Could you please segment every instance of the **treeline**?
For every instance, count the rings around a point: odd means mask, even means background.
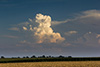
[[[34,55],[30,57],[29,56],[17,57],[10,57],[13,58],[71,58],[73,56],[70,56],[66,57],[61,55],[57,57],[51,56],[44,56],[46,55],[38,56],[38,57]],[[1,56],[1,58],[5,58],[7,57]]]
[[[7,58],[1,57],[0,59],[0,63],[9,63],[22,62],[43,62],[56,61],[100,61],[100,57],[74,57],[70,56],[66,57],[62,56],[55,57],[51,56],[47,56],[43,55],[43,56],[36,57],[36,56],[29,57],[27,56],[22,58],[18,57]]]

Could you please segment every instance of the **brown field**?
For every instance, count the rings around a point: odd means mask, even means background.
[[[100,67],[100,61],[75,61],[77,62],[73,61],[69,61],[71,62],[34,62],[20,63],[0,63],[0,67]]]

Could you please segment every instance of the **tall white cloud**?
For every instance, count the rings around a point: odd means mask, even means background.
[[[51,27],[50,28],[51,24],[51,17],[46,15],[38,14],[36,16],[36,22],[40,24],[38,26],[33,28],[35,32],[34,33],[35,38],[36,36],[37,42],[38,43],[44,43],[42,42],[46,43],[44,42],[49,43],[57,43],[61,42],[65,40],[65,38],[61,37],[60,33],[55,33]]]

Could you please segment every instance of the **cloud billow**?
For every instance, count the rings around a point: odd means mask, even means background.
[[[56,43],[61,42],[65,40],[63,37],[61,37],[60,33],[56,33],[52,31],[54,30],[50,27],[51,25],[51,17],[46,15],[38,14],[36,16],[36,22],[40,24],[36,27],[34,27],[34,31],[35,31],[34,35],[37,39],[37,43],[41,43],[45,42],[52,43]]]
[[[60,33],[57,32],[56,34],[51,27],[51,17],[46,15],[38,14],[37,13],[35,22],[39,24],[35,27],[32,27],[32,25],[28,26],[31,28],[29,28],[31,32],[32,31],[34,34],[33,38],[34,36],[36,40],[36,43],[60,43],[64,41],[66,39],[63,37],[61,37]],[[27,27],[23,27],[23,30],[27,30]]]

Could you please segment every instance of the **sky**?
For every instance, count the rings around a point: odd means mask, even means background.
[[[0,0],[0,56],[10,57],[17,56],[23,57],[24,56],[30,56],[34,55],[38,56],[43,55],[50,56],[48,55],[57,56],[61,55],[65,56],[82,57],[100,57],[100,0]]]

